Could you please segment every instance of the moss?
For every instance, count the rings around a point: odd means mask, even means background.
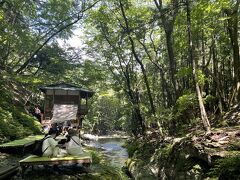
[[[34,136],[29,136],[23,139],[11,141],[7,143],[1,144],[0,147],[10,147],[23,146],[25,144],[31,143],[37,140],[39,140],[43,138],[45,136],[41,135],[38,135]]]
[[[0,139],[0,143],[2,143],[8,141],[22,138],[29,135],[35,134],[39,134],[40,132],[40,123],[36,121],[33,117],[25,113],[23,109],[17,108],[19,109],[12,107],[11,112],[8,108],[4,109],[3,109],[1,105],[3,103],[0,103],[0,120],[1,118],[0,125],[0,130],[1,134]]]
[[[13,114],[13,118],[18,121],[18,122],[24,126],[24,128],[28,128],[31,133],[31,130],[33,134],[35,133],[39,133],[40,125],[40,123],[32,116],[25,113],[23,109],[19,108],[15,108],[15,110]]]

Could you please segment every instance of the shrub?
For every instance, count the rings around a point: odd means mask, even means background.
[[[190,94],[186,94],[179,97],[176,103],[177,107],[178,114],[179,112],[180,114],[185,112],[187,110],[191,110],[195,108],[198,104],[197,98],[195,93],[188,93]]]
[[[240,156],[238,155],[233,157],[229,157],[222,159],[218,160],[215,165],[210,171],[208,174],[211,177],[217,177],[221,180],[228,179],[240,179]]]

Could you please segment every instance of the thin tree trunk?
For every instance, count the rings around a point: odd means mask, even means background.
[[[161,81],[161,85],[163,97],[163,101],[164,107],[169,107],[167,106],[172,103],[167,103],[169,102],[167,101],[170,100],[170,102],[172,102],[171,100],[172,98],[170,94],[171,94],[168,89],[168,85],[164,77],[164,71],[162,66],[154,60],[153,59],[145,44],[139,40],[138,40],[139,42],[143,47],[149,59],[155,66],[159,70],[160,74]]]
[[[239,13],[238,11],[240,3],[240,0],[237,0],[236,4],[235,5],[232,9],[224,9],[224,11],[229,18],[227,27],[229,32],[229,35],[231,42],[233,54],[233,58],[234,76],[234,86],[235,86],[233,90],[233,98],[235,98],[239,103],[240,97],[240,60],[238,38],[238,21]],[[235,97],[234,95],[235,93]]]
[[[97,0],[97,1],[93,3],[93,4],[88,7],[77,13],[77,18],[68,24],[62,27],[61,27],[55,32],[51,35],[36,49],[25,62],[21,65],[19,69],[17,69],[15,73],[18,74],[22,72],[29,64],[33,59],[36,54],[37,56],[37,52],[38,54],[42,48],[52,39],[57,35],[69,27],[75,24],[83,17],[83,13],[95,6],[99,1],[100,0]],[[58,23],[57,28],[59,25]],[[69,19],[68,17],[67,19]],[[63,20],[62,22],[64,22]]]
[[[135,59],[139,64],[141,68],[143,76],[144,81],[147,89],[147,92],[148,96],[151,109],[151,113],[154,114],[155,114],[155,107],[153,101],[152,95],[148,80],[147,76],[146,71],[143,64],[138,55],[136,51],[136,49],[134,41],[132,37],[131,36],[129,24],[125,13],[123,5],[121,0],[119,0],[120,6],[120,7],[122,14],[126,27],[125,26],[128,36],[128,38],[130,42],[131,46],[131,50],[133,54]]]
[[[207,133],[211,132],[211,129],[209,121],[207,115],[204,105],[202,95],[198,81],[197,72],[197,66],[196,61],[193,55],[193,44],[192,40],[191,23],[191,18],[190,13],[189,0],[186,0],[187,16],[187,28],[188,34],[189,52],[189,56],[190,60],[192,63],[192,69],[195,86],[199,104],[201,117],[203,124],[204,127]]]
[[[167,15],[163,13],[162,0],[156,1],[158,0],[153,0],[160,14],[160,16],[163,26],[166,38],[166,42],[168,55],[169,63],[170,76],[174,91],[173,96],[173,103],[175,103],[179,95],[179,90],[178,83],[175,77],[176,73],[176,61],[174,53],[173,38],[173,28],[177,13],[178,13],[178,8],[177,6],[178,2],[177,0],[173,0],[172,4],[173,4],[174,7],[172,11],[171,17],[169,19]]]
[[[213,39],[212,55],[213,59],[213,75],[214,89],[215,95],[218,99],[218,107],[220,112],[218,113],[222,114],[223,110],[223,106],[222,101],[223,97],[222,96],[220,85],[219,73],[218,66],[218,61],[217,57],[216,46],[214,38]]]
[[[136,137],[138,134],[143,135],[145,134],[145,129],[146,129],[144,121],[141,113],[140,106],[139,98],[138,94],[133,91],[132,86],[129,69],[130,69],[128,63],[125,68],[123,65],[123,63],[124,59],[116,46],[112,44],[107,34],[107,31],[103,28],[105,27],[101,26],[102,32],[105,38],[109,45],[117,55],[117,56],[123,76],[124,77],[127,89],[125,91],[128,96],[133,109],[132,110],[132,118],[131,123],[132,127],[131,128],[132,132]],[[110,69],[113,75],[119,79],[118,77],[110,67]],[[119,82],[121,82],[120,79]]]

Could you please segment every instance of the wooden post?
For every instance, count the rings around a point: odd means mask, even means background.
[[[55,99],[55,90],[53,90],[53,106],[55,102],[54,103]]]
[[[80,128],[80,123],[81,109],[81,101],[80,90],[78,93],[78,107],[77,120],[78,127],[80,130],[81,126]],[[79,132],[80,132],[80,131],[79,130]]]
[[[44,111],[43,109],[44,113],[43,111],[43,116],[41,116],[41,123],[42,125],[44,118],[45,120],[46,112],[46,94],[44,92],[44,109],[43,107]]]
[[[79,113],[81,116],[81,95],[79,90]]]

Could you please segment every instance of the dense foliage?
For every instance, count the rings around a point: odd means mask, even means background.
[[[182,129],[182,125],[191,126],[191,120],[200,117],[204,128],[209,132],[211,127],[211,123],[208,117],[213,114],[218,115],[227,110],[238,101],[239,91],[238,85],[239,70],[239,45],[238,26],[239,1],[221,0],[210,1],[202,0],[194,2],[186,0],[184,1],[173,0],[169,1],[159,0],[145,1],[143,2],[131,0],[131,1],[126,0],[112,1],[100,1],[97,7],[92,10],[86,22],[86,41],[88,48],[92,50],[90,54],[93,58],[101,60],[108,68],[112,75],[113,79],[114,90],[122,90],[120,96],[126,100],[131,108],[131,122],[135,125],[132,128],[132,134],[144,134],[145,129],[156,123],[160,132],[177,131]],[[161,118],[165,113],[172,110],[172,120],[167,122]],[[192,126],[195,126],[195,120]]]
[[[184,0],[49,0],[37,1],[33,0],[0,0],[0,143],[40,132],[40,126],[36,119],[31,115],[34,105],[43,105],[43,98],[38,90],[40,86],[62,82],[71,83],[97,92],[89,102],[90,110],[84,121],[84,127],[86,131],[103,135],[113,133],[117,131],[126,131],[135,138],[126,145],[134,162],[129,165],[138,169],[143,178],[148,171],[152,177],[161,177],[161,171],[172,171],[167,173],[170,178],[174,170],[183,168],[184,173],[203,171],[201,164],[194,164],[190,157],[190,164],[184,164],[189,155],[197,150],[207,149],[211,146],[218,150],[233,133],[226,134],[217,132],[213,133],[213,127],[239,124],[238,112],[240,108],[234,108],[230,114],[223,116],[234,104],[239,104],[240,96],[240,65],[239,42],[239,0],[200,0],[196,1]],[[234,175],[239,174],[239,157],[231,157],[220,161],[211,169],[210,176],[221,178],[238,178]],[[190,154],[183,148],[182,155],[177,146],[173,146],[175,139],[170,137],[186,136],[186,145],[197,145]],[[100,164],[98,170],[107,176],[116,176],[121,178],[122,174]],[[73,37],[80,47],[74,47],[66,42]],[[204,139],[204,142],[197,144],[195,133],[202,137],[205,132],[204,138],[199,138],[199,142]],[[135,163],[134,158],[141,160],[139,164]],[[95,160],[101,162],[100,158],[94,156]],[[236,132],[235,141],[240,136]],[[77,37],[75,34],[82,34]],[[195,160],[199,161],[199,156]]]
[[[147,129],[155,128],[162,134],[177,134],[184,129],[192,128],[201,121],[202,126],[208,133],[211,129],[212,122],[208,119],[212,115],[220,115],[238,101],[240,96],[239,89],[239,38],[238,34],[239,22],[239,1],[231,0],[201,0],[194,2],[187,0],[182,1],[176,0],[149,0],[142,2],[134,0],[125,0],[85,1],[77,0],[57,1],[53,0],[45,1],[21,1],[1,1],[0,2],[0,21],[1,25],[0,38],[0,71],[4,88],[10,80],[18,86],[23,86],[32,94],[22,104],[27,113],[29,106],[42,103],[37,88],[42,85],[63,81],[91,89],[97,92],[92,102],[91,109],[85,122],[86,128],[102,134],[117,130],[126,130],[136,136],[144,135]],[[66,40],[72,36],[75,29],[83,34],[77,41],[81,41],[81,50],[66,44],[59,44],[59,40]],[[3,97],[4,102],[15,98],[14,93]],[[10,112],[14,113],[18,106],[16,103]],[[12,115],[16,120],[18,116]]]
[[[239,178],[240,170],[239,172],[240,163],[239,155],[234,156],[236,157],[230,157],[223,159],[221,159],[217,161],[215,166],[213,167],[209,173],[209,176],[216,177],[217,177],[221,180],[226,179],[237,179]]]

